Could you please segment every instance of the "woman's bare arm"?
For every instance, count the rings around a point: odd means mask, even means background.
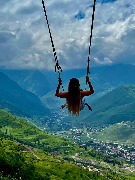
[[[60,86],[62,83],[61,79],[59,79],[58,87],[57,87],[56,91],[55,96],[62,98],[67,98],[68,96],[68,92],[59,92],[60,88]]]
[[[88,96],[94,93],[94,90],[92,85],[89,80],[89,78],[90,77],[86,76],[86,80],[89,86],[90,90],[88,91],[81,91],[81,97]]]

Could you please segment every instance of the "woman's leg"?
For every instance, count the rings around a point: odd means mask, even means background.
[[[64,107],[67,107],[67,101],[65,104],[61,106],[62,110]]]
[[[90,105],[86,103],[85,104],[88,108],[88,109],[92,111],[92,109]]]

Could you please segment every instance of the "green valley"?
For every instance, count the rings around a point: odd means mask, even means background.
[[[91,179],[96,180],[105,180],[109,179],[113,177],[114,180],[124,180],[128,179],[126,174],[122,175],[120,172],[120,168],[116,166],[112,171],[113,166],[111,164],[109,165],[98,160],[90,153],[91,151],[90,149],[86,150],[86,148],[80,147],[76,144],[74,144],[70,141],[53,136],[39,129],[34,125],[31,124],[27,121],[18,117],[12,115],[0,109],[0,168],[1,170],[0,175],[0,179],[29,179],[38,179],[63,180],[67,179],[72,180],[72,179],[81,180]],[[129,173],[131,180],[133,176]],[[109,166],[111,168],[106,168]]]
[[[101,126],[105,125],[114,124],[123,121],[134,121],[135,119],[135,85],[123,85],[114,89],[101,97],[97,98],[97,99],[92,101],[90,105],[91,105],[93,110],[91,113],[86,107],[81,113],[81,114],[80,118],[76,121],[76,118],[74,117],[67,116],[62,119],[63,122],[66,122],[71,124],[75,127],[82,127],[82,124],[87,127],[88,126]]]
[[[134,144],[135,140],[135,122],[133,121],[134,122],[126,121],[128,122],[123,122],[114,124],[102,129],[102,130],[95,132],[91,133],[91,137],[95,138],[93,139],[98,139],[98,140],[106,142],[106,141],[115,142],[122,143],[120,144],[130,145]]]

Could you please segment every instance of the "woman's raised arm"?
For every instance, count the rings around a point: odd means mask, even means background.
[[[80,94],[81,92],[81,97],[88,96],[94,93],[94,90],[92,85],[90,81],[88,76],[86,76],[86,82],[88,83],[90,90],[88,91],[89,90],[85,91],[81,91]]]
[[[59,92],[60,88],[60,86],[62,83],[62,81],[60,77],[59,79],[58,86],[56,90],[55,96],[62,98],[67,98],[68,96],[68,92]]]

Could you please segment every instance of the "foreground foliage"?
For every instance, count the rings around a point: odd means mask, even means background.
[[[42,131],[37,128],[33,125],[30,124],[26,121],[12,115],[4,111],[0,110],[0,179],[10,180],[15,179],[13,180],[20,179],[27,180],[31,179],[58,180],[73,180],[71,179],[80,180],[85,180],[89,179],[98,180],[105,180],[109,179],[118,180],[126,180],[126,178],[109,170],[104,170],[104,169],[100,172],[90,172],[82,167],[76,166],[72,156],[81,151],[84,155],[85,149],[79,147],[68,141],[63,139],[57,138]]]

